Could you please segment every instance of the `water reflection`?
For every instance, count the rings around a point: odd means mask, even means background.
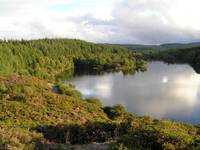
[[[144,72],[145,73],[140,72],[134,75],[129,75],[125,76],[121,73],[113,73],[101,75],[87,75],[83,76],[75,77],[68,82],[75,84],[77,88],[81,91],[84,97],[88,97],[93,96],[97,97],[101,99],[105,105],[112,105],[120,103],[126,106],[127,110],[136,114],[141,115],[151,115],[158,118],[167,118],[193,123],[200,123],[200,107],[199,103],[200,93],[200,75],[195,73],[193,69],[188,65],[167,65],[161,62],[154,62],[149,64],[148,71]]]

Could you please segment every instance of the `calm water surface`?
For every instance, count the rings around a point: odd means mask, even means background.
[[[195,124],[200,123],[200,75],[196,73],[189,65],[168,65],[161,62],[154,62],[149,64],[148,71],[136,73],[135,75],[128,75],[124,76],[123,73],[110,73],[102,75],[87,75],[77,76],[66,82],[73,83],[77,89],[81,91],[84,97],[96,97],[101,99],[104,105],[114,105],[119,103],[124,105],[128,111],[138,115],[151,115],[156,118],[167,118],[171,119]]]

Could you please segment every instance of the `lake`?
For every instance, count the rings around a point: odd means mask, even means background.
[[[65,82],[74,84],[78,90],[82,93],[83,97],[96,97],[102,100],[102,104],[111,106],[117,104],[123,104],[129,112],[139,115],[150,115],[155,118],[164,118],[190,123],[196,124],[200,123],[200,75],[195,72],[192,67],[186,64],[179,64],[171,65],[165,64],[161,62],[153,62],[148,64],[148,70],[145,72],[138,72],[134,75],[125,75],[121,72],[115,73],[107,73],[103,75],[86,75],[76,76]]]

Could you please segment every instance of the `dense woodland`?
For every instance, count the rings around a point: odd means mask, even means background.
[[[0,139],[0,149],[5,150],[30,150],[34,149],[43,150],[56,150],[75,149],[74,144],[78,144],[78,146],[95,142],[102,143],[106,142],[106,148],[112,150],[196,150],[200,149],[200,130],[198,126],[165,120],[154,119],[148,116],[139,117],[129,113],[126,110],[122,105],[108,106],[103,106],[99,99],[93,98],[84,99],[72,84],[66,85],[54,79],[66,74],[69,75],[77,70],[114,71],[132,72],[140,70],[143,71],[147,68],[144,60],[164,60],[172,63],[189,63],[195,66],[199,66],[199,48],[188,50],[165,51],[161,53],[153,51],[149,51],[144,53],[140,53],[113,46],[109,46],[84,42],[79,40],[49,39],[44,40],[24,41],[1,41],[0,44]]]
[[[56,77],[65,72],[69,74],[73,72],[74,68],[79,69],[100,70],[107,71],[112,70],[116,71],[121,70],[125,72],[129,71],[144,70],[146,69],[146,65],[144,61],[137,59],[138,53],[114,46],[109,46],[97,44],[90,43],[79,40],[55,39],[43,39],[45,40],[22,41],[0,41],[0,74],[8,74],[29,75],[36,76],[45,79],[52,79]]]

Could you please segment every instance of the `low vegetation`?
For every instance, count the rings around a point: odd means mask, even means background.
[[[0,79],[0,110],[0,149],[50,149],[65,149],[70,148],[72,144],[87,144],[95,142],[110,142],[109,149],[117,150],[120,149],[171,149],[196,149],[199,147],[200,139],[199,131],[198,127],[181,123],[164,120],[155,120],[147,116],[140,117],[127,113],[122,105],[118,105],[111,107],[104,107],[99,100],[95,98],[90,98],[83,100],[81,94],[77,91],[73,85],[64,85],[60,83],[53,83],[33,77],[21,76],[11,75],[13,76],[1,76]]]

